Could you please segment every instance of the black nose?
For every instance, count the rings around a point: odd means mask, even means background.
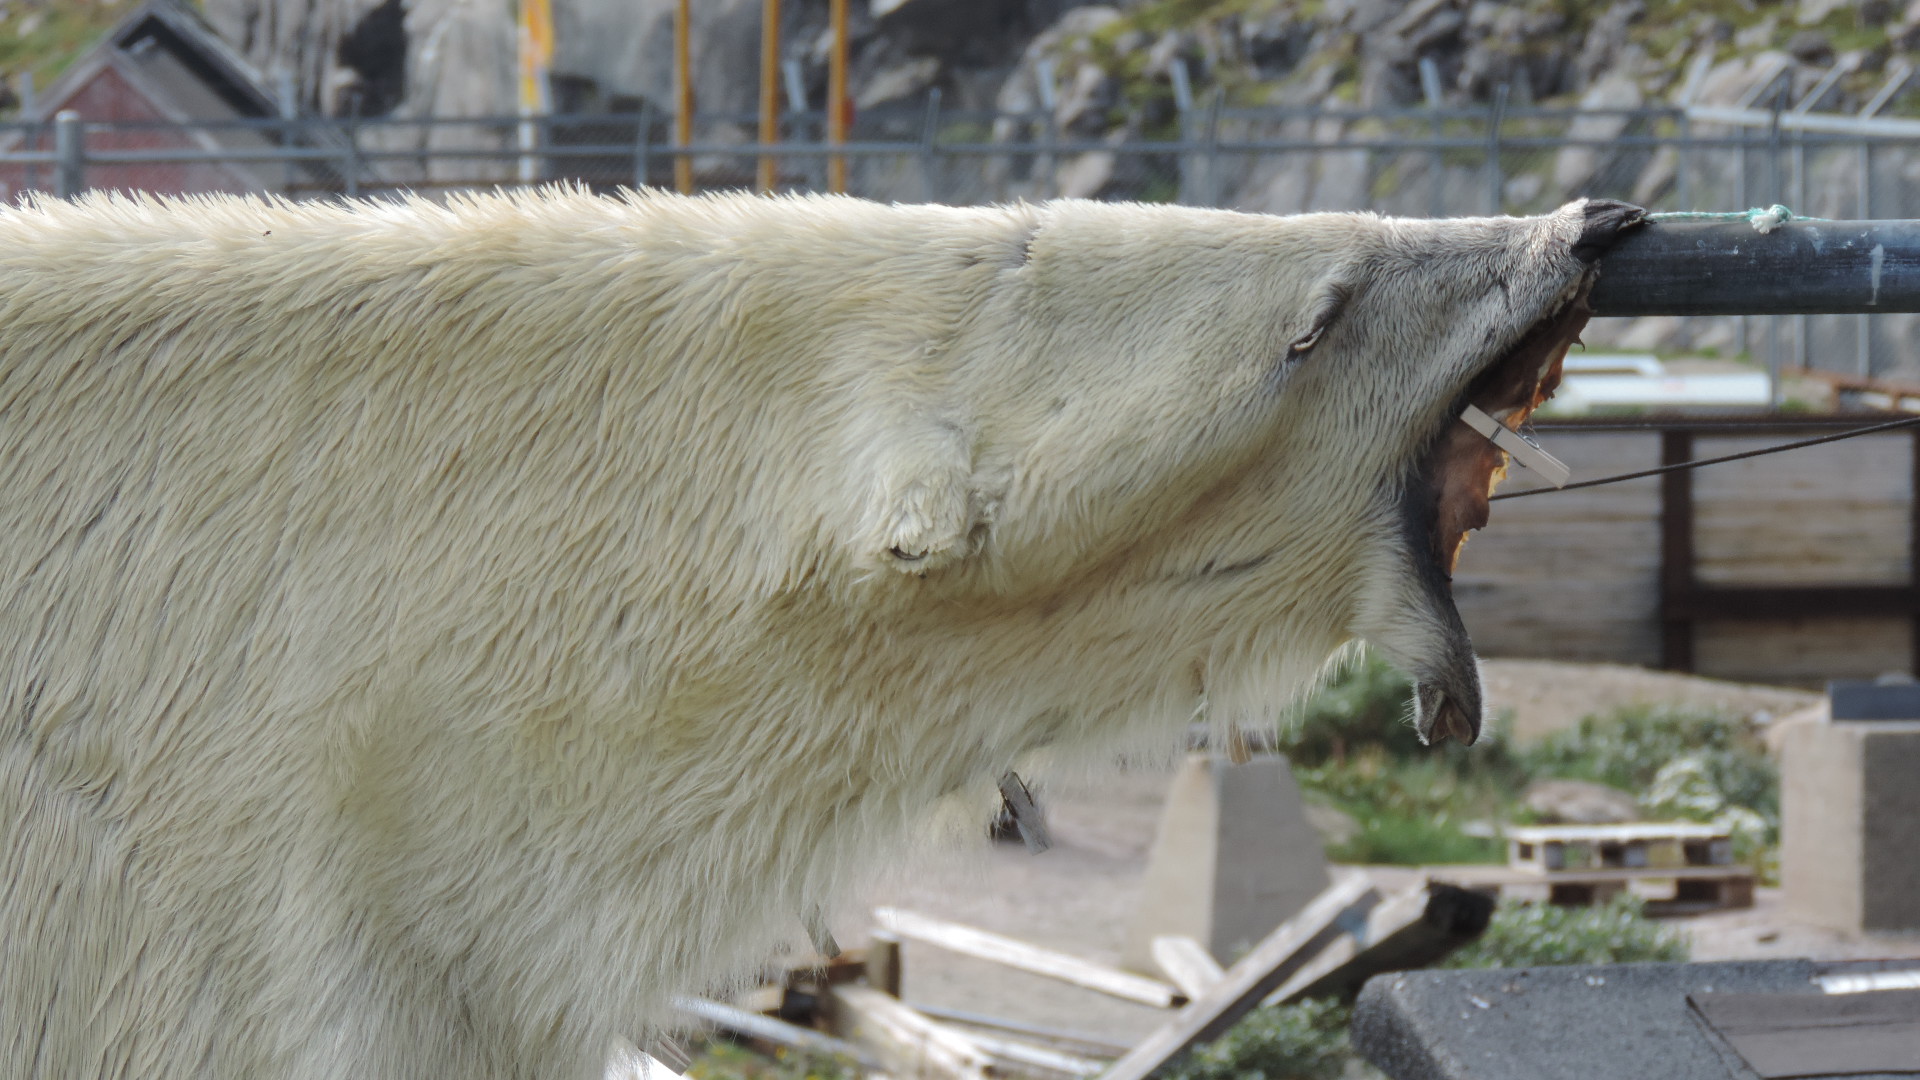
[[[1645,221],[1646,212],[1643,208],[1615,200],[1587,199],[1583,208],[1585,217],[1581,235],[1571,249],[1572,255],[1582,263],[1590,265],[1613,246],[1622,232]]]
[[[1433,683],[1421,682],[1415,686],[1415,706],[1417,731],[1424,743],[1434,745],[1451,738],[1469,747],[1477,740],[1481,728],[1477,688],[1457,694],[1449,693]]]

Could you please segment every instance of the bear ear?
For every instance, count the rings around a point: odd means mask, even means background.
[[[972,477],[971,441],[957,425],[929,424],[916,430],[889,431],[870,448],[869,473],[873,479],[856,538],[859,560],[867,565],[887,567],[903,573],[920,574],[950,565],[972,553],[984,514]]]

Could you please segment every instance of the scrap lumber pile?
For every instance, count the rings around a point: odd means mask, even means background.
[[[775,981],[731,1004],[692,999],[677,1003],[688,1021],[760,1044],[840,1055],[870,1073],[966,1080],[1003,1076],[1145,1080],[1189,1050],[1222,1034],[1255,1008],[1324,996],[1352,997],[1373,973],[1429,966],[1485,929],[1494,902],[1487,895],[1426,881],[1384,899],[1363,874],[1343,877],[1224,970],[1194,940],[1170,937],[1155,940],[1153,953],[1167,979],[1149,978],[990,932],[899,909],[878,909],[870,945],[822,964],[801,964],[780,972]],[[1053,979],[1069,986],[1167,1010],[1166,1020],[1130,1048],[1029,1023],[912,1003],[901,998],[900,942],[908,940]]]

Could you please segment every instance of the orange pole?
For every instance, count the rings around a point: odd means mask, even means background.
[[[763,0],[763,33],[760,76],[761,82],[759,139],[764,148],[779,142],[778,120],[780,0]],[[758,159],[757,188],[762,193],[772,192],[777,182],[777,164],[774,155],[763,152]]]
[[[830,12],[833,40],[830,58],[828,98],[827,140],[830,145],[839,146],[846,142],[848,131],[847,84],[848,36],[848,0],[831,0]],[[845,155],[836,153],[828,158],[828,191],[836,193],[846,191],[847,169]]]
[[[675,112],[675,141],[679,147],[691,146],[693,123],[693,86],[690,65],[690,12],[691,0],[679,0],[675,28],[675,88],[674,92]],[[690,156],[682,152],[674,158],[675,188],[684,195],[693,192],[693,171]]]

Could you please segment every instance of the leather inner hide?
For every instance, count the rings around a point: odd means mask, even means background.
[[[1584,287],[1560,312],[1535,325],[1506,356],[1477,378],[1470,388],[1467,400],[1509,427],[1518,430],[1538,406],[1548,400],[1560,382],[1563,359],[1591,316]],[[1434,540],[1442,570],[1450,579],[1467,533],[1486,526],[1490,511],[1489,497],[1507,472],[1507,454],[1478,432],[1456,419],[1450,422],[1427,466],[1429,481],[1438,498]]]

